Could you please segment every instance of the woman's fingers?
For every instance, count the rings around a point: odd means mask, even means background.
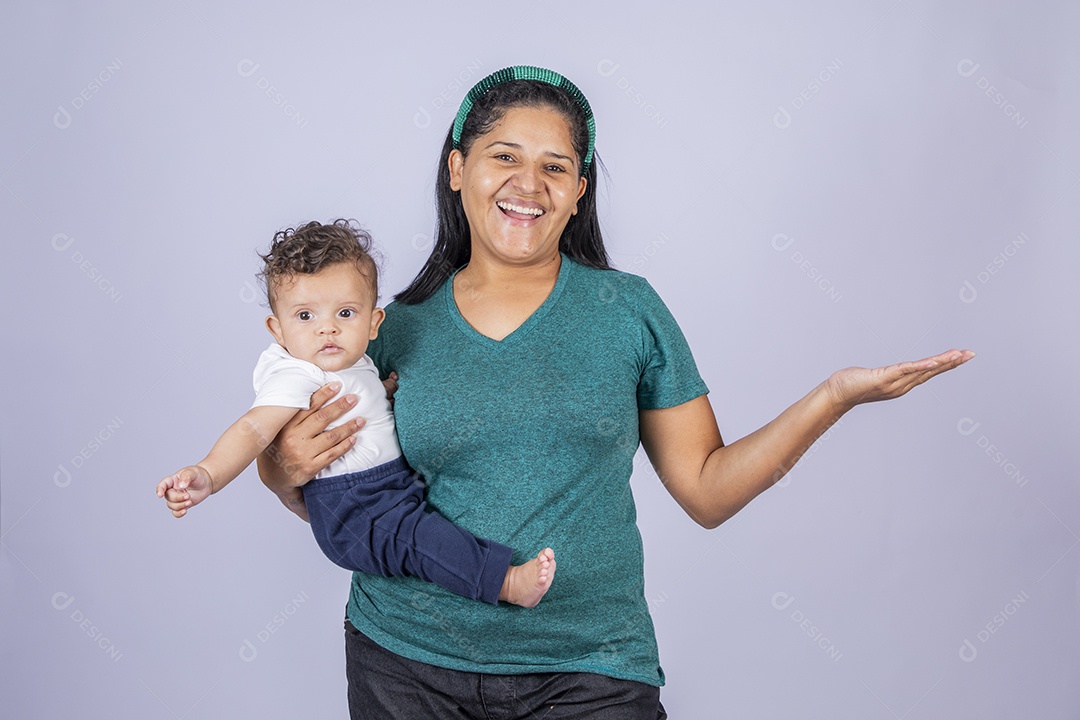
[[[298,450],[305,451],[310,457],[310,463],[305,463],[305,469],[303,473],[311,477],[335,459],[344,454],[354,443],[354,434],[364,426],[365,422],[363,418],[358,418],[308,438],[304,446]],[[308,465],[315,471],[308,474]]]
[[[975,353],[969,350],[960,350],[952,349],[935,356],[930,357],[922,360],[903,364],[913,366],[914,370],[923,371],[934,371],[933,374],[937,374],[953,367],[957,366],[963,362],[975,356]]]
[[[356,442],[355,434],[349,433],[326,450],[315,457],[314,462],[321,467],[325,467],[345,454]],[[362,419],[357,425],[353,433],[364,425]],[[343,426],[330,432],[341,430]],[[325,433],[323,434],[328,436],[332,433]]]
[[[350,440],[366,423],[365,418],[357,418],[325,432],[319,434],[326,446],[324,451],[338,445],[344,441]]]
[[[960,350],[952,349],[935,356],[919,361],[908,363],[903,363],[895,367],[899,370],[899,374],[894,377],[892,388],[884,389],[886,393],[882,399],[888,399],[901,396],[916,386],[938,375],[955,368],[974,357],[975,353],[969,350]]]
[[[313,437],[324,431],[329,424],[346,413],[355,405],[357,400],[355,395],[346,395],[326,405],[315,405],[321,398],[323,402],[332,397],[332,393],[323,400],[322,396],[327,386],[313,394],[311,407],[307,413],[298,413],[299,420],[296,425],[303,430],[306,437]]]
[[[309,404],[309,410],[315,410],[322,407],[340,391],[342,385],[336,381],[325,385],[312,394]]]
[[[294,428],[299,425],[305,420],[319,412],[327,402],[331,400],[341,388],[340,382],[333,382],[319,388],[316,392],[311,395],[309,402],[309,408],[298,412],[285,424],[284,429]]]
[[[901,364],[902,373],[910,383],[909,388],[927,381],[931,378],[955,368],[974,357],[975,353],[969,350],[950,350],[935,356],[911,363]]]

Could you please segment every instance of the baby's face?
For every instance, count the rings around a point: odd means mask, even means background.
[[[276,284],[273,289],[275,313],[267,318],[267,326],[276,339],[292,356],[312,363],[325,371],[336,371],[352,366],[365,354],[369,341],[374,338],[385,315],[381,308],[375,308],[370,284],[353,263],[338,263],[325,268],[314,274],[297,274]]]

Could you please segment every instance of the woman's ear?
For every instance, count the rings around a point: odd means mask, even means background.
[[[460,192],[462,185],[462,170],[464,161],[464,157],[461,151],[457,149],[452,149],[448,158],[448,170],[450,174],[450,186],[453,191]]]
[[[579,186],[577,195],[574,207],[571,212],[571,215],[576,215],[578,210],[577,203],[583,196],[586,190],[587,186],[587,180],[583,175],[579,181]]]

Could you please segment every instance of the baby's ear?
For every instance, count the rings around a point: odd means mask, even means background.
[[[372,311],[371,320],[371,325],[370,329],[369,340],[373,340],[377,338],[378,334],[378,330],[385,318],[385,311],[381,308],[377,307]]]
[[[281,326],[278,318],[274,315],[268,315],[265,320],[266,327],[273,336],[279,345],[285,346],[284,339],[281,330]]]

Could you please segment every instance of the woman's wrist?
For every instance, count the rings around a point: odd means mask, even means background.
[[[822,401],[828,408],[827,412],[835,421],[859,404],[856,400],[844,396],[842,385],[837,379],[840,371],[836,371],[815,389],[822,393]]]
[[[292,494],[304,482],[296,483],[293,478],[295,467],[286,464],[283,458],[275,445],[270,445],[257,459],[257,467],[260,478],[266,487],[280,497]]]
[[[297,487],[293,487],[292,492],[282,493],[278,493],[279,500],[292,512],[306,522],[309,522],[309,518],[305,500],[302,491]]]

